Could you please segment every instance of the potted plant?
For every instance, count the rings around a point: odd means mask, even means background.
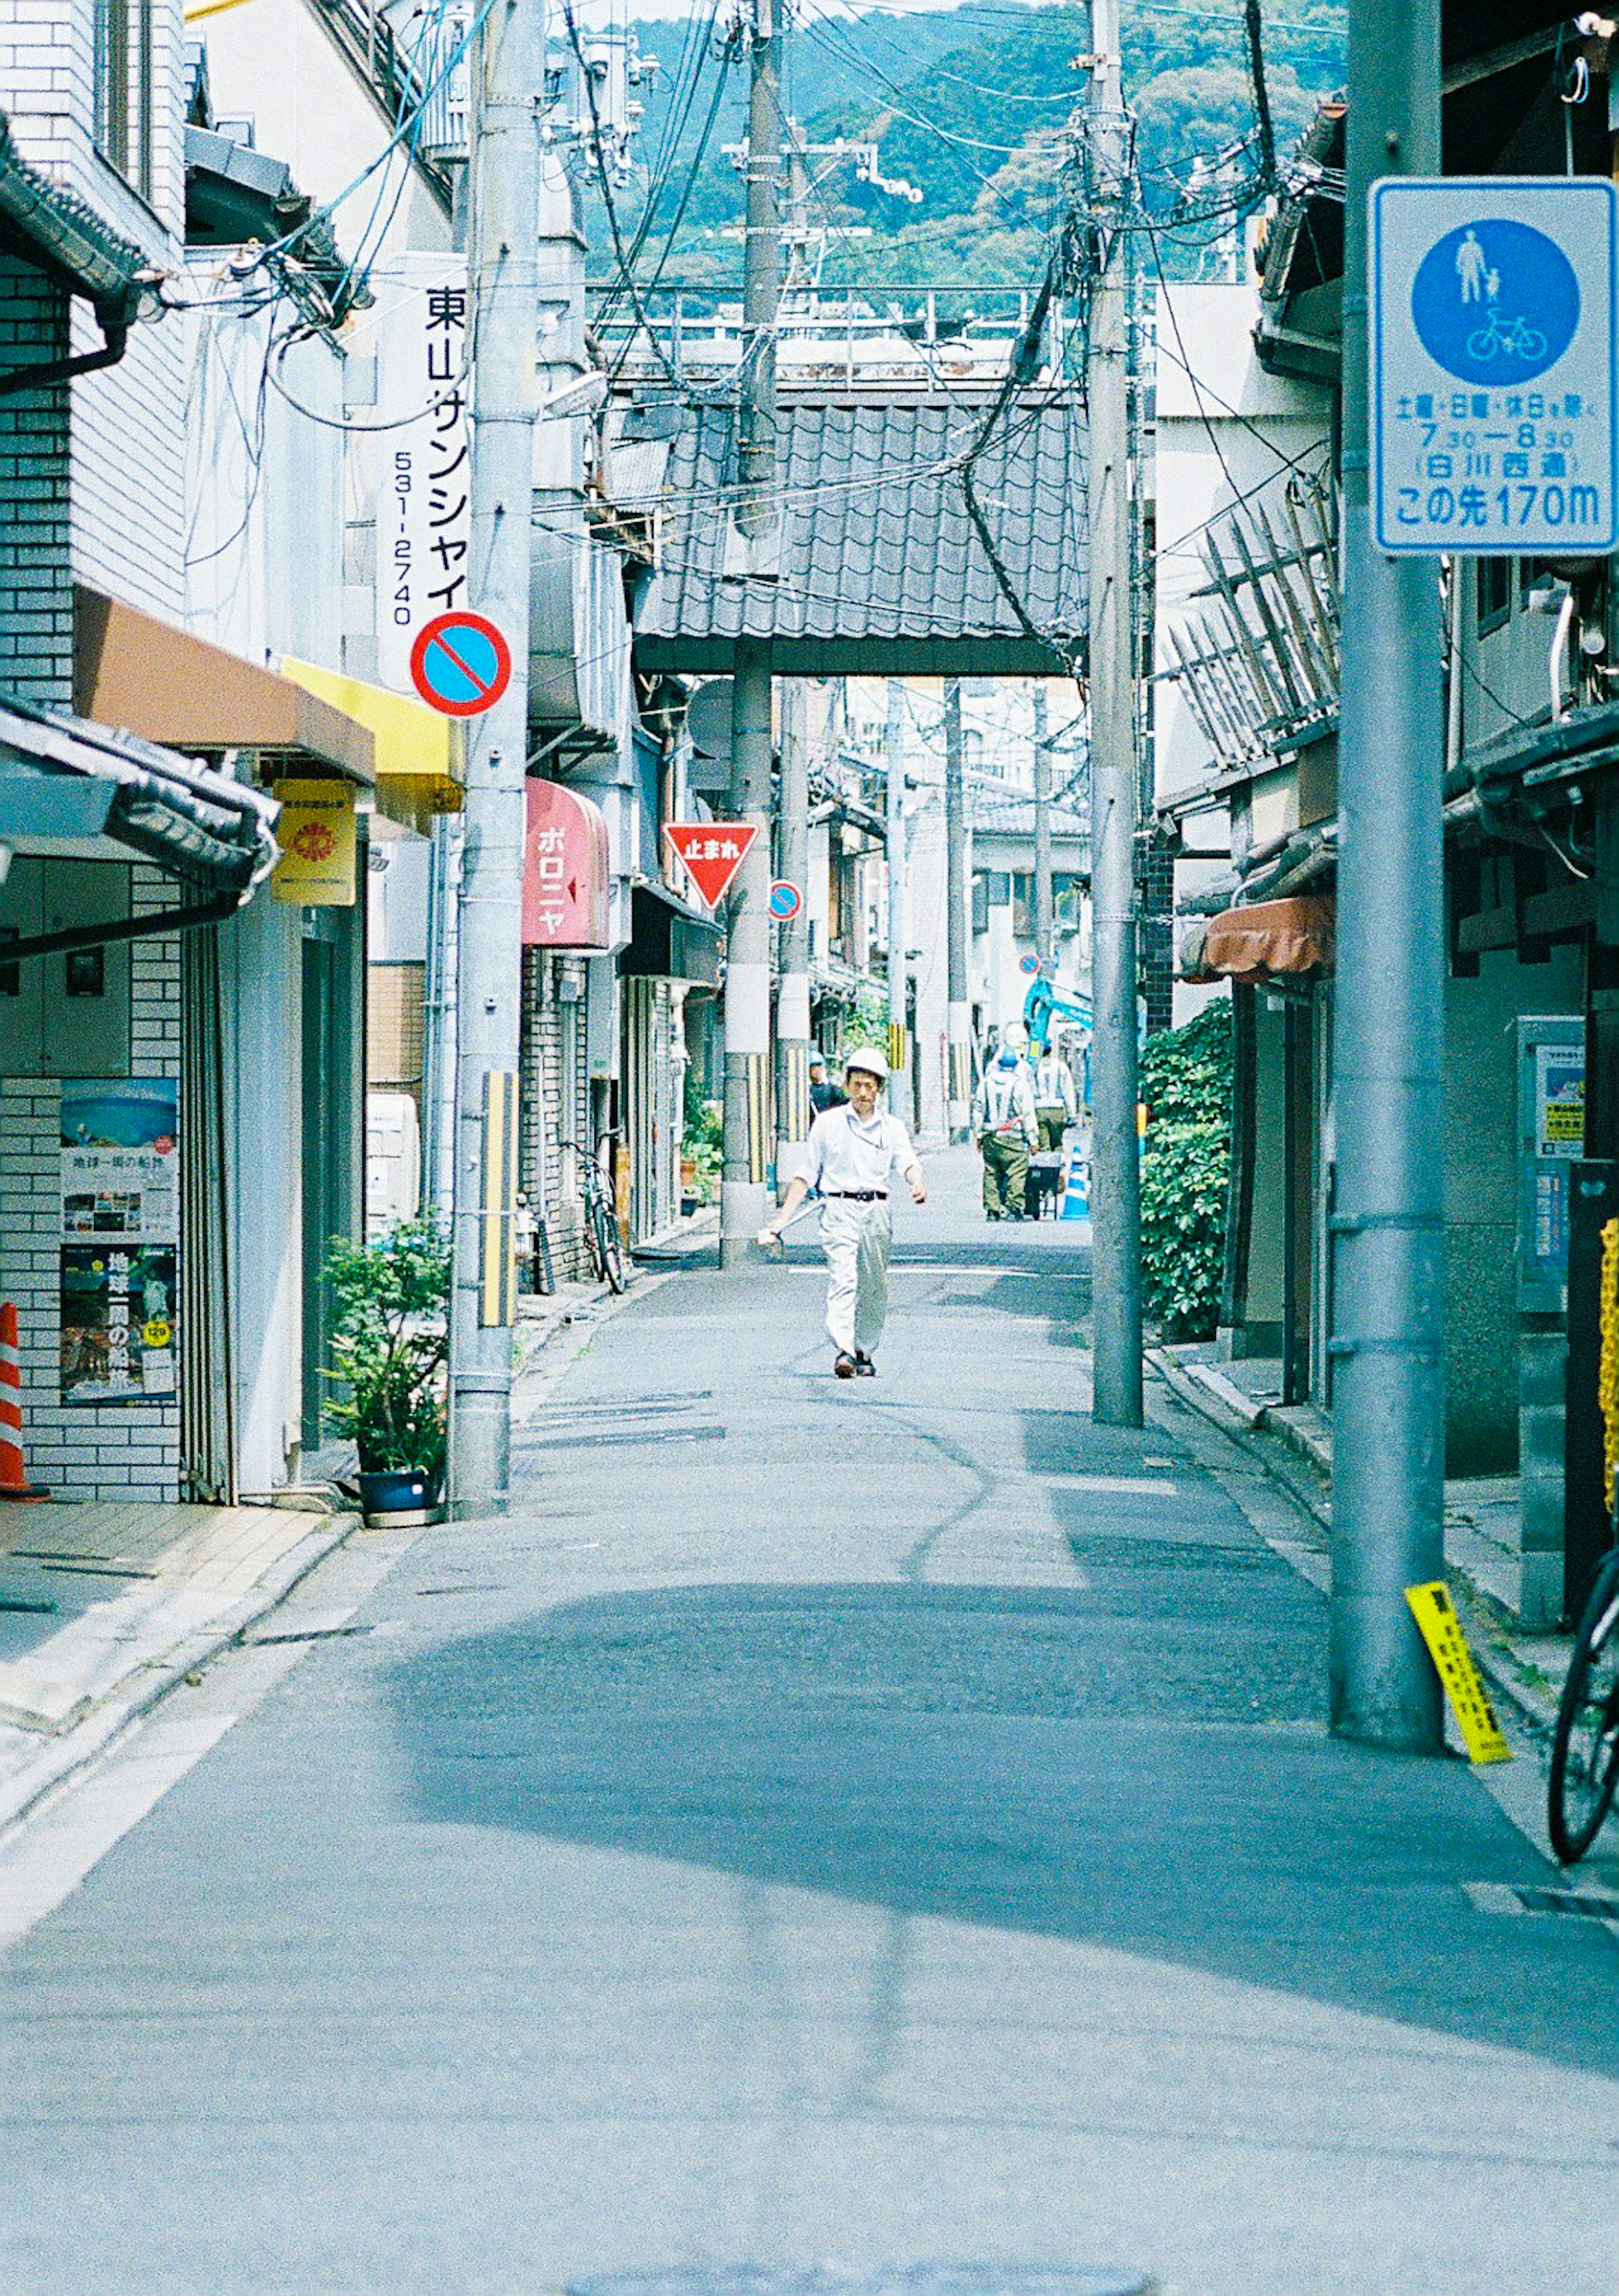
[[[451,1272],[449,1242],[434,1221],[418,1218],[362,1244],[334,1239],[324,1270],[333,1301],[329,1376],[339,1387],[329,1411],[334,1425],[356,1441],[362,1506],[367,1521],[422,1518],[441,1498],[446,1464],[447,1319]]]

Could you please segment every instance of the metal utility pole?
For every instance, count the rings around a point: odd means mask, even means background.
[[[767,1214],[767,1105],[771,1025],[768,895],[771,861],[772,671],[769,644],[740,640],[733,666],[732,811],[734,818],[756,824],[759,833],[737,874],[730,919],[725,996],[724,1080],[720,1255],[722,1266],[740,1264]],[[743,342],[739,382],[738,439],[740,486],[734,564],[739,575],[770,577],[776,570],[776,334],[781,272],[781,221],[778,210],[780,44],[772,0],[754,0],[747,180]]]
[[[1100,268],[1092,292],[1088,371],[1089,647],[1093,922],[1092,1184],[1093,1416],[1102,1424],[1133,1427],[1143,1424],[1138,1130],[1137,1126],[1137,870],[1138,779],[1133,678],[1124,210],[1128,196],[1128,125],[1122,101],[1118,0],[1092,0],[1092,44],[1094,53],[1086,130],[1090,202]]]
[[[907,1069],[906,862],[904,790],[905,699],[903,680],[890,677],[887,685],[886,767],[886,853],[887,881],[887,955],[888,1062],[895,1079]],[[898,1108],[898,1083],[890,1089],[889,1106]]]
[[[785,680],[781,684],[780,860],[780,875],[797,888],[801,901],[797,915],[779,926],[776,1033],[776,1186],[780,1197],[804,1161],[811,1116],[808,1072],[810,1015],[806,889],[808,854],[808,758],[805,734],[805,692],[801,681]]]
[[[470,604],[497,622],[511,649],[512,673],[501,700],[470,723],[459,914],[454,1265],[450,1329],[449,1465],[451,1496],[458,1514],[503,1512],[508,1497],[512,1338],[516,1314],[515,1197],[528,682],[527,677],[541,155],[538,93],[544,85],[543,0],[499,0],[483,21],[474,53],[470,127],[472,421]]]
[[[1053,966],[1055,937],[1051,827],[1051,768],[1048,734],[1048,696],[1044,685],[1037,683],[1033,691],[1034,835],[1034,921],[1036,959],[1043,973],[1049,973]]]
[[[969,1126],[972,1096],[968,952],[970,921],[964,780],[964,751],[960,679],[944,680],[947,947],[947,1043],[948,1054],[947,1131],[953,1141],[964,1138]]]
[[[1369,496],[1368,193],[1377,177],[1440,172],[1440,0],[1354,0],[1351,9],[1343,365],[1343,673],[1333,1096],[1337,1149],[1332,1234],[1334,1482],[1329,1685],[1332,1727],[1341,1734],[1390,1750],[1436,1753],[1443,1747],[1440,1684],[1405,1603],[1404,1588],[1443,1576],[1443,1160],[1435,1152],[1434,1113],[1443,1107],[1443,724],[1440,587],[1433,561],[1382,557],[1373,543]]]

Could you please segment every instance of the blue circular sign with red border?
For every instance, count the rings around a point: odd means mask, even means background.
[[[412,679],[421,699],[441,713],[461,718],[478,716],[494,706],[504,693],[511,675],[511,650],[499,627],[482,615],[464,610],[437,615],[420,630],[413,648],[410,665]]]
[[[769,913],[775,921],[782,922],[789,922],[796,918],[802,906],[802,894],[798,886],[789,880],[775,880],[771,886],[768,899]]]

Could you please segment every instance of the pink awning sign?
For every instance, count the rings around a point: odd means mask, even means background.
[[[525,946],[605,951],[610,947],[609,901],[610,857],[608,825],[597,806],[552,781],[531,779],[527,783],[521,939]]]

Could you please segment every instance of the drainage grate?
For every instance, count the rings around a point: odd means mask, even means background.
[[[1606,1923],[1619,1923],[1619,1898],[1592,1893],[1539,1885],[1511,1885],[1491,1882],[1476,1882],[1464,1885],[1464,1893],[1477,1910],[1488,1914],[1541,1916],[1573,1916]]]
[[[1526,1911],[1533,1914],[1578,1915],[1600,1920],[1619,1920],[1619,1899],[1550,1888],[1534,1887],[1516,1887],[1514,1892]]]
[[[368,1635],[372,1630],[369,1627],[358,1624],[313,1625],[305,1628],[269,1633],[250,1633],[243,1637],[245,1645],[250,1648],[309,1643],[318,1640],[351,1637]]]
[[[563,2296],[1158,2296],[1159,2284],[1151,2275],[1131,2269],[1002,2267],[943,2264],[899,2266],[890,2269],[827,2265],[802,2267],[742,2265],[708,2268],[675,2267],[568,2282]]]

